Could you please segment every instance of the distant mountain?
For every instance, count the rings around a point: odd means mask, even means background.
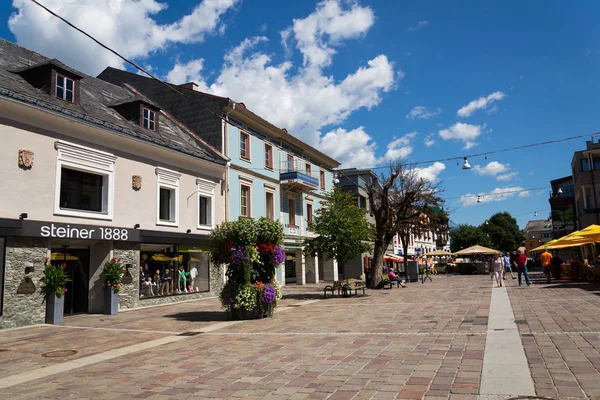
[[[456,223],[451,220],[449,222],[449,229],[450,231],[454,230],[458,228],[459,224]]]

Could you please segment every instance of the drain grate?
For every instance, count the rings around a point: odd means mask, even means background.
[[[43,357],[55,358],[68,357],[74,355],[78,353],[78,351],[74,350],[55,350],[57,351],[52,351],[45,353],[42,354]]]
[[[521,335],[523,336],[530,337],[534,336],[533,333],[522,333]]]
[[[203,333],[201,332],[185,332],[177,335],[178,336],[187,336],[189,337],[199,335]]]
[[[514,322],[517,324],[527,324],[527,321],[525,320],[515,320]]]

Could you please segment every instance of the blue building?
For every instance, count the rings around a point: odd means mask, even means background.
[[[302,244],[305,238],[313,236],[307,227],[327,191],[333,188],[333,169],[339,166],[338,162],[288,133],[286,129],[279,128],[247,109],[243,103],[197,91],[193,83],[169,87],[158,81],[114,68],[108,68],[100,74],[99,78],[125,87],[149,98],[184,124],[197,140],[207,144],[229,159],[226,181],[221,187],[226,199],[224,209],[214,211],[223,213],[226,220],[267,217],[281,222],[284,226],[286,255],[285,268],[279,268],[277,279],[281,284],[290,283],[303,284],[338,279],[337,263],[321,254],[315,257],[306,257],[302,251]]]

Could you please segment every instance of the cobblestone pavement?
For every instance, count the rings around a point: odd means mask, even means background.
[[[109,399],[119,398],[192,399],[224,398],[309,399],[478,399],[492,286],[488,276],[440,276],[425,284],[414,283],[403,289],[367,291],[367,296],[322,299],[323,284],[284,287],[284,298],[273,319],[240,322],[223,328],[224,313],[220,312],[217,298],[121,313],[117,316],[86,315],[67,318],[63,326],[45,326],[0,332],[0,370],[5,381],[33,369],[41,368],[42,378],[0,388],[0,398],[23,399],[50,398]],[[599,346],[598,296],[581,288],[548,289],[537,285],[529,288],[510,287],[509,292],[535,382],[538,395],[564,398],[568,396],[598,398],[593,385],[600,381],[595,365],[600,359],[595,346]],[[134,349],[130,353],[104,360],[86,361],[118,349]],[[78,350],[77,354],[54,358],[40,356],[54,350]],[[137,351],[136,346],[163,338],[167,342]],[[566,335],[565,327],[579,333],[585,325],[589,334]],[[69,366],[70,370],[53,374],[54,368]],[[544,329],[560,334],[540,334]]]
[[[563,399],[570,398],[579,398],[600,399],[600,285],[587,282],[570,282],[565,280],[546,284],[545,279],[540,273],[533,274],[534,285],[530,287],[516,287],[509,289],[509,295],[534,382],[537,395]]]

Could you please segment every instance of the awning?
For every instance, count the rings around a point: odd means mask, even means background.
[[[452,253],[441,250],[436,250],[432,252],[426,254],[425,257],[436,256],[451,256],[451,254]]]
[[[399,262],[404,262],[404,258],[402,257],[397,256],[393,255],[385,255],[384,257],[384,261]]]
[[[491,249],[483,246],[477,245],[464,249],[459,251],[453,254],[464,256],[469,255],[489,255],[500,254],[501,252],[497,250]]]

